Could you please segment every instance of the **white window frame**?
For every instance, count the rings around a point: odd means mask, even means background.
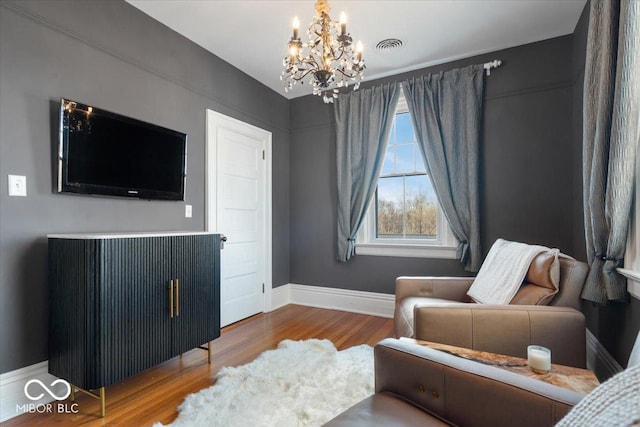
[[[438,206],[436,220],[438,233],[438,237],[434,239],[398,239],[378,238],[376,227],[376,203],[375,198],[371,201],[356,241],[356,251],[358,255],[385,256],[429,258],[435,258],[456,259],[457,240],[454,236],[438,202]],[[401,92],[395,114],[408,112],[407,104],[403,93]]]
[[[630,225],[625,256],[623,269],[618,268],[618,272],[627,277],[627,290],[635,298],[640,299],[640,207],[640,155],[636,155],[634,210],[631,214],[630,219]]]

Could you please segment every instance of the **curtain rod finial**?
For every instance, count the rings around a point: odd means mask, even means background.
[[[502,61],[497,59],[492,61],[491,61],[484,64],[484,69],[486,70],[487,76],[489,76],[491,68],[496,68],[502,65]]]

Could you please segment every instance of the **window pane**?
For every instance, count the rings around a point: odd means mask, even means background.
[[[414,151],[415,144],[403,144],[396,146],[396,173],[409,173],[414,172],[416,167],[415,160],[415,149]]]
[[[405,177],[405,228],[406,238],[435,238],[437,235],[437,199],[429,178],[425,174]]]
[[[422,155],[415,138],[409,113],[400,113],[395,115],[393,126],[381,173],[376,194],[375,212],[376,220],[376,230],[375,237],[382,239],[436,239],[438,235],[437,225],[438,203],[430,180],[427,175]]]
[[[419,147],[418,146],[416,142],[415,146],[416,166],[416,172],[426,172],[426,169],[422,154]]]
[[[403,202],[404,184],[403,186],[404,177],[392,177],[388,178],[380,178],[378,183],[377,198],[377,237],[385,238],[402,238],[403,234]]]
[[[411,142],[415,140],[414,134],[412,126],[410,114],[408,113],[402,113],[396,114],[395,119],[395,140],[399,142]]]
[[[381,174],[382,175],[390,174],[395,172],[395,167],[394,163],[395,155],[395,146],[388,146],[386,152]]]

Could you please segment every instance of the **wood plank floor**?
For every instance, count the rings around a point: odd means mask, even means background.
[[[206,351],[196,349],[191,351],[123,381],[106,387],[106,418],[99,418],[99,401],[78,392],[76,396],[79,414],[25,414],[7,421],[1,426],[99,426],[103,425],[148,426],[155,422],[170,423],[177,415],[177,408],[188,394],[198,391],[215,383],[215,376],[221,367],[246,364],[257,357],[263,351],[276,348],[277,344],[284,339],[301,340],[315,338],[331,340],[339,350],[362,344],[372,345],[393,334],[392,319],[295,305],[288,305],[273,312],[254,316],[223,329],[221,337],[213,342],[211,366],[207,362]]]

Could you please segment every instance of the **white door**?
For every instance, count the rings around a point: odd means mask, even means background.
[[[221,252],[221,327],[264,311],[270,304],[270,300],[265,302],[265,294],[270,296],[271,284],[271,220],[271,194],[270,165],[271,133],[207,109],[207,229],[225,235],[227,239]]]

